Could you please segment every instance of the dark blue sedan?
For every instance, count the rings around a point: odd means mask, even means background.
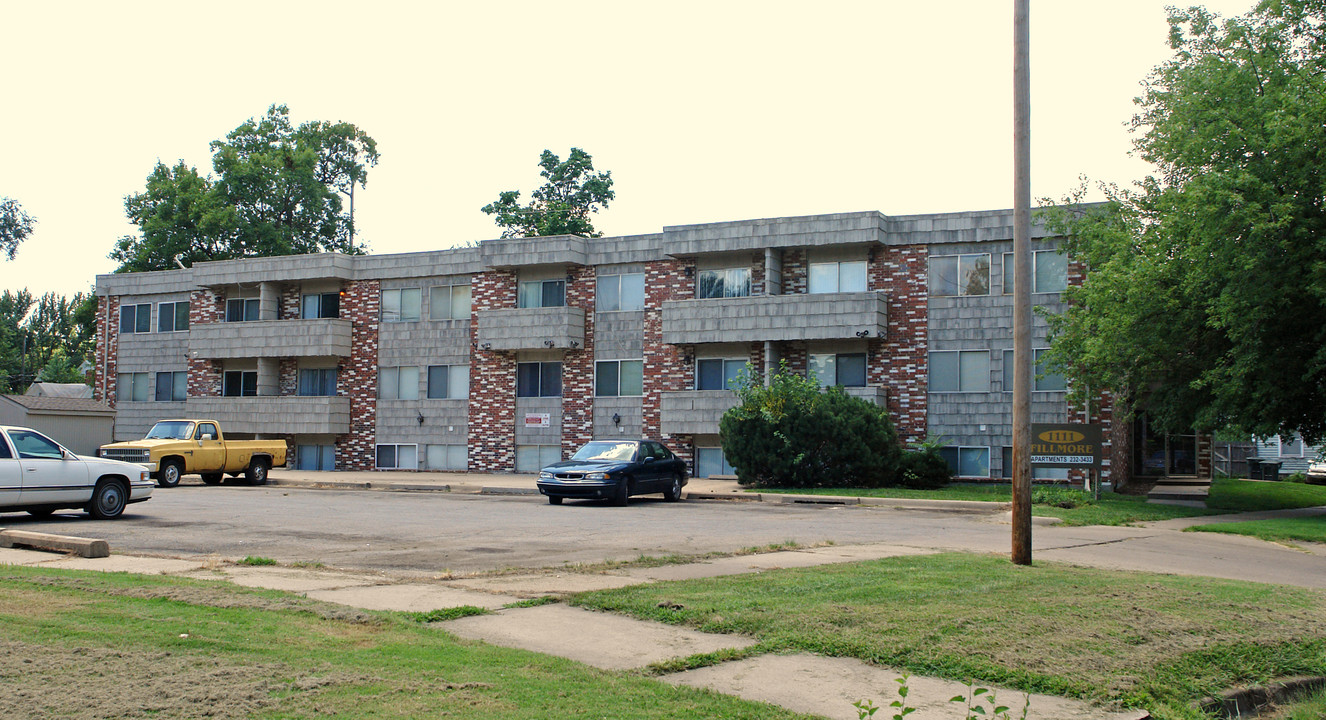
[[[547,497],[551,504],[561,504],[564,498],[609,499],[614,505],[625,506],[632,495],[662,493],[666,501],[678,501],[687,479],[685,463],[659,442],[644,440],[594,440],[583,446],[568,460],[549,465],[540,471],[537,483],[538,490]]]

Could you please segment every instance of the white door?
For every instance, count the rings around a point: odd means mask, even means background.
[[[14,456],[3,432],[0,432],[0,506],[16,505],[19,501],[22,485],[22,471],[19,464],[19,460]]]
[[[20,500],[24,505],[36,505],[48,503],[83,502],[90,499],[92,491],[90,472],[85,462],[66,452],[54,441],[32,430],[20,429],[10,429],[9,437],[19,457],[19,463],[22,470],[22,490]]]

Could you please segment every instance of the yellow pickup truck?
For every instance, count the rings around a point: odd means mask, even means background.
[[[146,467],[161,488],[171,488],[178,485],[182,476],[188,474],[200,474],[203,482],[210,485],[220,484],[225,473],[237,478],[242,473],[250,485],[264,485],[271,467],[286,465],[287,448],[285,440],[225,440],[217,421],[200,419],[174,419],[157,422],[142,440],[121,442],[102,446],[98,453],[100,457],[135,463]]]

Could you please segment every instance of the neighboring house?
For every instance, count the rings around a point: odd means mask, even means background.
[[[98,447],[112,441],[116,415],[115,410],[100,402],[91,399],[27,395],[0,395],[0,425],[11,425],[29,427],[43,433],[80,455],[96,455]]]
[[[30,396],[93,399],[93,387],[84,383],[63,383],[33,382],[24,394]]]
[[[1293,436],[1286,438],[1278,435],[1268,438],[1254,440],[1256,447],[1255,457],[1265,460],[1279,460],[1282,464],[1280,470],[1280,477],[1296,473],[1306,473],[1309,465],[1317,456],[1319,451],[1325,446],[1306,444],[1296,432]]]
[[[307,469],[407,469],[533,472],[596,436],[662,438],[701,475],[731,473],[719,449],[718,418],[737,401],[727,383],[749,363],[759,372],[786,364],[887,408],[905,443],[940,437],[949,445],[942,451],[960,477],[1005,478],[1011,444],[1013,214],[1012,210],[907,216],[866,212],[665,227],[657,234],[596,238],[568,236],[487,240],[471,247],[392,255],[349,256],[334,253],[198,263],[190,269],[99,275],[95,393],[118,410],[117,439],[137,438],[157,419],[175,416],[210,417],[224,422],[230,435],[284,437],[295,449],[294,466]],[[1067,407],[1062,377],[1037,379],[1032,398],[1032,422],[1101,422],[1110,447],[1127,451],[1129,426],[1112,427],[1109,397],[1093,403],[1093,417]],[[1062,290],[1082,277],[1043,227],[1034,226],[1033,304],[1062,311]],[[1031,328],[1037,356],[1048,346],[1046,320],[1037,314]],[[1111,465],[1124,474],[1130,466],[1125,453]]]

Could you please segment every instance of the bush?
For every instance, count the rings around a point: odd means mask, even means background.
[[[1282,479],[1285,481],[1292,483],[1307,483],[1307,476],[1301,472],[1297,472]]]
[[[903,453],[901,457],[900,470],[894,484],[913,489],[936,489],[946,485],[952,480],[951,471],[947,462],[939,453],[936,446],[925,445],[918,449]]]
[[[1095,504],[1090,496],[1084,492],[1064,486],[1055,486],[1038,486],[1032,488],[1032,503],[1070,509],[1085,505]]]

